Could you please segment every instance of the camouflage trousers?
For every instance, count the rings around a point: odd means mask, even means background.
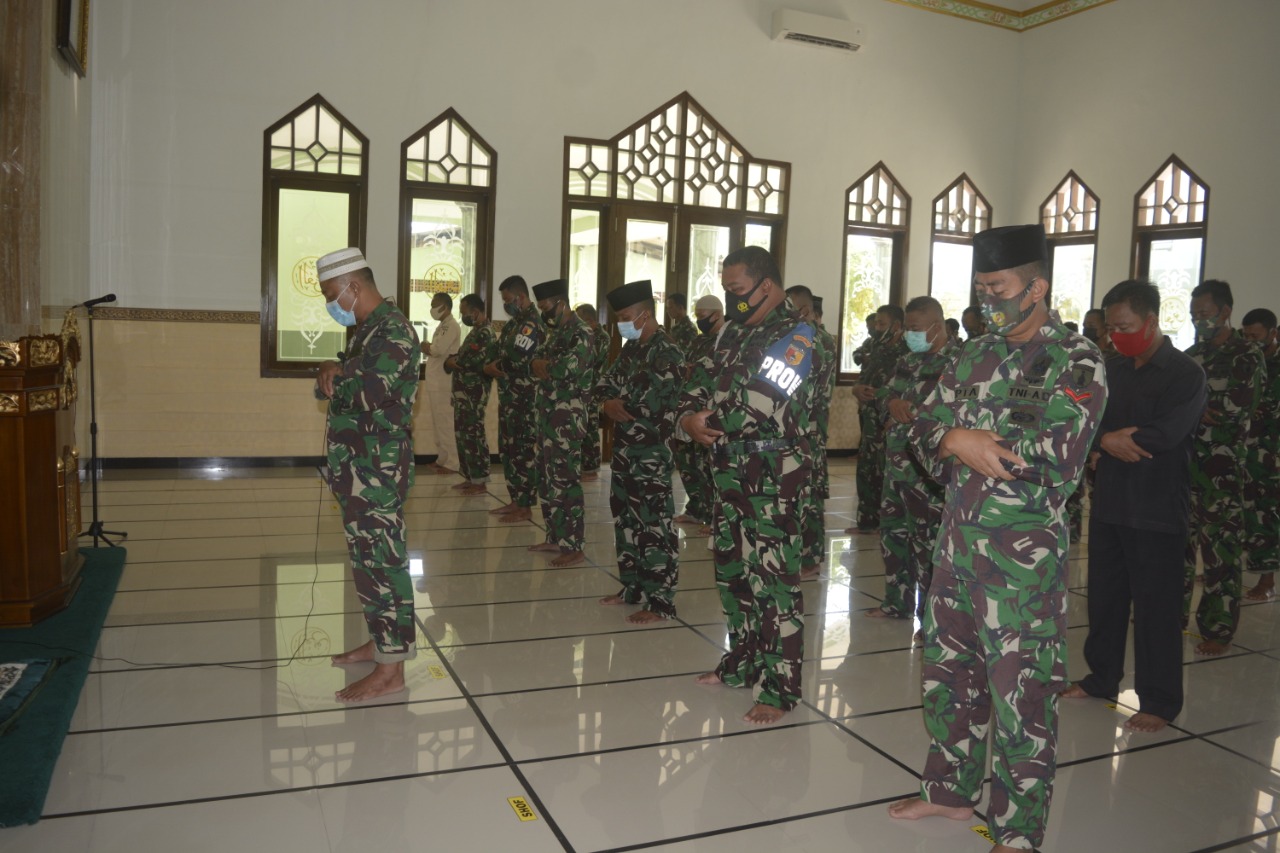
[[[936,573],[928,592],[923,627],[924,645],[922,667],[924,721],[931,741],[921,782],[921,797],[929,802],[946,807],[970,807],[978,805],[985,773],[990,733],[992,787],[988,809],[988,826],[995,842],[1013,847],[1037,848],[1043,841],[1056,769],[1057,694],[1066,688],[1066,590],[1024,590],[961,582],[947,572]]]
[[[1072,543],[1080,540],[1083,529],[1084,501],[1086,490],[1082,481],[1067,500],[1066,509],[1069,527],[1069,538]]]
[[[1248,478],[1244,492],[1245,522],[1249,570],[1256,573],[1273,573],[1280,569],[1280,457],[1270,437],[1261,441],[1252,440],[1248,446],[1247,467]]]
[[[802,567],[818,566],[825,562],[826,555],[825,502],[829,494],[825,444],[816,436],[811,436],[811,445],[813,449],[813,468],[809,486],[804,492],[799,502],[801,541],[800,554],[800,563]]]
[[[537,476],[540,454],[537,437],[537,421],[534,385],[512,380],[504,392],[500,386],[499,409],[499,446],[510,500],[518,506],[531,508],[537,500]]]
[[[925,601],[933,573],[933,552],[938,536],[945,496],[945,490],[929,477],[904,447],[887,452],[885,477],[880,516],[880,542],[885,568],[885,594],[880,606],[881,611],[898,618],[924,617]]]
[[[672,448],[675,465],[685,489],[687,498],[683,513],[701,522],[708,522],[711,517],[712,472],[710,454],[707,448],[695,442],[672,440]]]
[[[830,486],[828,458],[826,446],[827,440],[826,435],[816,435],[811,437],[811,443],[815,473],[814,481],[818,496],[824,500],[830,498]]]
[[[610,508],[614,518],[614,535],[620,575],[623,587],[619,595],[629,604],[644,604],[644,609],[670,618],[677,614],[673,601],[678,578],[678,537],[673,523],[674,509],[671,454],[667,447],[618,448],[616,444],[611,463]]]
[[[333,493],[341,508],[355,588],[374,647],[374,660],[384,664],[412,659],[415,655],[414,589],[409,573],[403,507],[414,480],[412,440],[407,435],[391,439],[381,436],[366,436],[362,448],[330,443],[327,453]]]
[[[460,474],[472,484],[483,484],[489,481],[490,455],[484,420],[488,397],[478,400],[456,391],[453,396],[454,422]]]
[[[541,512],[546,533],[546,542],[556,544],[565,551],[581,551],[585,544],[585,514],[583,492],[581,481],[582,441],[580,433],[569,437],[555,434],[542,436],[540,447],[538,485]]]
[[[875,530],[880,524],[880,506],[882,497],[885,459],[884,428],[878,417],[870,407],[862,407],[859,414],[862,431],[856,467],[857,527],[862,530]]]
[[[1243,516],[1243,484],[1238,473],[1211,475],[1196,460],[1191,463],[1191,505],[1188,542],[1185,553],[1183,613],[1183,626],[1189,623],[1198,556],[1202,559],[1204,577],[1202,594],[1196,613],[1198,632],[1204,639],[1226,644],[1232,642],[1237,625],[1241,596],[1244,529]],[[1216,456],[1209,463],[1217,464]]]
[[[581,469],[583,473],[598,472],[601,466],[601,419],[599,413],[589,411],[587,415],[587,426],[582,449],[583,456]]]
[[[799,494],[806,489],[794,490],[795,497],[783,497],[779,488],[782,453],[769,451],[752,457],[754,470],[746,477],[739,468],[748,460],[737,458],[716,461],[714,476],[716,499],[713,535],[716,582],[728,626],[729,647],[714,671],[727,686],[751,688],[755,702],[790,711],[801,699],[801,666],[804,645],[803,602],[800,584]],[[807,477],[809,473],[801,468],[797,475]]]

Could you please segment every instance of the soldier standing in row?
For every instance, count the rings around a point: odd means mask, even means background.
[[[431,304],[431,316],[438,322],[431,340],[422,344],[422,352],[425,357],[424,384],[430,416],[430,423],[437,452],[436,461],[427,468],[432,475],[451,475],[457,473],[459,466],[455,435],[452,395],[452,382],[444,367],[444,362],[458,351],[461,341],[461,331],[452,314],[452,299],[447,293],[434,293]]]
[[[1068,545],[1065,503],[1079,481],[1105,403],[1106,389],[1101,354],[1091,342],[1069,332],[1046,306],[1046,240],[1042,225],[993,228],[974,236],[975,286],[992,335],[967,344],[921,407],[910,437],[920,459],[947,489],[941,532],[935,551],[935,573],[927,596],[922,667],[924,717],[931,742],[922,777],[920,797],[898,801],[888,810],[895,819],[916,819],[933,815],[968,821],[979,801],[986,772],[988,737],[994,727],[988,823],[997,853],[1038,847],[1043,840],[1056,765],[1057,694],[1066,688],[1066,634]]]
[[[776,261],[766,249],[750,245],[729,254],[723,262],[722,279],[727,301],[726,319],[730,321],[715,352],[712,387],[687,384],[677,412],[678,433],[712,449],[716,498],[714,549],[717,581],[729,631],[729,647],[714,671],[698,676],[697,683],[751,688],[755,704],[743,719],[758,726],[776,722],[800,701],[804,634],[799,572],[799,502],[810,482],[809,418],[815,391],[809,377],[813,368],[814,330],[788,309]]]
[[[538,487],[546,538],[545,542],[529,547],[530,551],[560,553],[549,565],[557,568],[575,565],[585,560],[585,514],[581,481],[582,446],[586,427],[586,406],[592,394],[591,347],[590,332],[568,305],[568,282],[563,278],[535,285],[534,294],[543,322],[548,326],[548,336],[540,354],[532,363],[533,374],[541,381],[538,401],[539,482]]]
[[[876,340],[863,363],[859,381],[851,389],[859,404],[861,435],[856,470],[857,524],[845,531],[853,535],[873,533],[879,529],[880,502],[882,497],[885,455],[883,429],[885,414],[881,400],[885,393],[885,386],[897,363],[908,351],[902,340],[903,312],[898,306],[884,305],[878,309],[875,322]]]
[[[900,359],[888,384],[884,402],[887,413],[885,431],[886,461],[881,513],[880,543],[885,567],[885,594],[879,608],[868,611],[868,617],[923,618],[925,598],[933,574],[933,551],[941,521],[945,491],[940,483],[932,478],[910,450],[910,428],[921,406],[958,355],[960,347],[952,341],[943,321],[943,309],[935,298],[925,296],[913,298],[906,307],[904,339],[911,353]]]
[[[335,665],[373,661],[373,671],[335,694],[339,702],[357,702],[400,691],[405,688],[404,663],[415,656],[414,600],[406,547],[404,505],[413,482],[414,460],[411,426],[421,353],[419,340],[407,318],[378,292],[372,273],[359,248],[349,248],[326,254],[317,261],[318,280],[331,317],[343,327],[357,327],[342,361],[325,361],[317,368],[316,398],[328,400],[326,443],[330,487],[341,508],[354,582],[371,640],[331,659]]]
[[[682,293],[674,292],[667,295],[665,303],[669,336],[686,353],[699,332],[688,316],[686,296]]]
[[[681,474],[687,497],[684,513],[675,517],[676,523],[698,524],[700,535],[710,535],[710,522],[713,516],[713,490],[711,460],[709,450],[696,441],[673,441],[677,467]],[[686,352],[686,385],[693,384],[705,388],[711,388],[715,349],[725,325],[723,305],[718,296],[708,294],[699,298],[695,305],[696,326],[699,333]]]
[[[618,332],[625,342],[614,364],[597,383],[594,397],[602,402],[602,412],[614,422],[610,498],[622,591],[599,602],[606,605],[643,604],[641,610],[626,617],[629,623],[642,624],[676,616],[674,600],[678,574],[678,538],[673,522],[674,510],[671,443],[675,409],[683,388],[684,354],[657,322],[650,280],[625,284],[606,295],[616,317]]]
[[[798,285],[786,289],[786,293],[799,318],[814,327],[814,359],[810,379],[813,390],[813,409],[810,414],[810,444],[813,462],[811,483],[801,502],[801,579],[816,578],[826,557],[825,502],[829,492],[826,449],[831,398],[834,392],[836,377],[836,350],[834,338],[820,327],[814,313],[814,298],[808,286]]]
[[[966,341],[987,335],[987,327],[980,308],[973,306],[968,306],[962,313],[961,321],[966,334]]]
[[[545,327],[529,295],[528,284],[519,275],[506,278],[498,287],[508,319],[503,327],[499,343],[499,357],[485,366],[485,374],[498,378],[499,396],[499,444],[510,503],[489,512],[508,524],[532,519],[531,508],[537,500],[537,404],[539,383],[532,373],[532,362],[545,336]]]
[[[1249,570],[1259,575],[1259,582],[1245,593],[1245,600],[1266,601],[1273,598],[1275,576],[1280,567],[1280,481],[1280,345],[1277,341],[1277,318],[1274,312],[1262,307],[1248,312],[1243,319],[1241,332],[1245,339],[1259,346],[1264,357],[1267,385],[1251,425],[1248,441],[1248,477],[1245,498],[1246,531],[1248,542]]]
[[[485,494],[489,480],[490,454],[485,425],[485,419],[492,381],[484,368],[499,355],[498,343],[481,297],[476,294],[468,294],[459,302],[462,321],[470,330],[458,353],[446,360],[445,367],[452,372],[455,431],[459,457],[459,470],[465,482],[451,487],[468,496]]]
[[[1191,518],[1189,539],[1186,550],[1183,613],[1184,626],[1189,621],[1198,555],[1202,558],[1204,586],[1195,618],[1202,641],[1196,647],[1196,654],[1216,657],[1226,653],[1234,639],[1240,606],[1245,529],[1243,504],[1247,462],[1246,445],[1253,415],[1259,404],[1266,381],[1264,357],[1258,349],[1244,340],[1230,325],[1233,299],[1229,283],[1208,279],[1192,291],[1191,315],[1196,327],[1197,342],[1185,352],[1204,369],[1208,384],[1208,401],[1191,460]]]
[[[610,330],[600,324],[595,306],[585,303],[575,308],[575,313],[590,330],[592,350],[592,374],[597,384],[607,368],[611,337]],[[582,480],[587,481],[598,479],[601,462],[601,418],[596,401],[589,401],[586,416],[587,424],[583,447]]]

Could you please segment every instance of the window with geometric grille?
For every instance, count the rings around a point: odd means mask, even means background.
[[[883,304],[901,304],[904,290],[911,199],[885,164],[879,162],[847,189],[845,199],[845,231],[838,335],[839,357],[839,373],[842,379],[849,379],[860,370],[854,359],[854,353],[867,337],[865,318]]]
[[[565,137],[564,230],[562,273],[570,280],[570,302],[602,304],[606,291],[627,281],[646,277],[652,281],[661,320],[663,299],[668,292],[685,293],[691,303],[704,292],[719,293],[720,260],[729,252],[744,245],[762,245],[774,252],[781,265],[789,196],[790,164],[754,157],[686,91],[610,139]]]
[[[1058,312],[1062,321],[1083,322],[1084,314],[1092,307],[1095,281],[1095,267],[1098,232],[1099,200],[1074,171],[1070,172],[1041,205],[1041,220],[1046,232],[1049,251],[1051,292],[1050,306]]]
[[[346,331],[329,317],[314,266],[320,255],[349,246],[364,248],[367,212],[368,141],[364,136],[318,93],[264,132],[261,348],[261,375],[265,377],[310,377],[315,363],[334,358],[346,341]]]
[[[992,226],[992,208],[966,174],[962,173],[952,184],[933,200],[930,281],[930,294],[941,303],[945,317],[959,320],[964,309],[975,302],[972,278],[972,243],[974,235]]]
[[[1132,269],[1134,277],[1151,281],[1161,292],[1160,328],[1172,338],[1175,346],[1184,349],[1194,344],[1194,328],[1190,319],[1190,294],[1203,278],[1206,249],[1209,206],[1209,187],[1175,155],[1169,158],[1135,196],[1135,209]]]
[[[430,340],[438,323],[429,313],[434,294],[444,292],[452,298],[455,318],[459,315],[462,295],[480,293],[492,315],[491,294],[497,166],[497,154],[452,107],[407,138],[401,145],[401,168],[398,300],[422,340]]]

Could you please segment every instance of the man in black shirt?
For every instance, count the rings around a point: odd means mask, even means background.
[[[1122,677],[1131,603],[1134,617],[1135,685],[1141,709],[1124,724],[1132,731],[1158,732],[1178,715],[1183,703],[1181,610],[1183,563],[1190,505],[1189,455],[1206,403],[1206,380],[1202,367],[1175,347],[1159,328],[1160,295],[1154,284],[1129,280],[1115,286],[1103,300],[1107,330],[1116,351],[1105,363],[1109,398],[1091,459],[1096,474],[1088,547],[1088,598],[1089,630],[1083,651],[1091,673],[1062,694],[1065,698],[1116,697]]]

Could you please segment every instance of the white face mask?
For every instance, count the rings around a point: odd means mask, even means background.
[[[437,321],[441,321],[449,312],[444,306],[437,306],[430,309],[430,315]]]

